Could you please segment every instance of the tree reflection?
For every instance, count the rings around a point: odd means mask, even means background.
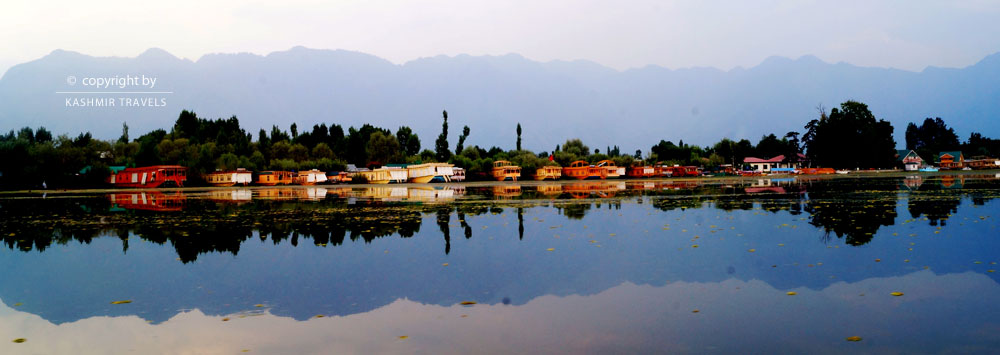
[[[809,201],[805,206],[805,211],[810,214],[810,224],[823,229],[826,233],[824,239],[828,240],[831,232],[839,238],[844,238],[847,244],[856,246],[869,243],[880,227],[893,225],[896,217],[896,196],[892,194],[867,192],[863,193],[855,192],[855,188],[848,186],[834,185],[819,192],[809,192]]]

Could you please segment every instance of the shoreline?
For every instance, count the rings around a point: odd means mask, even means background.
[[[369,184],[339,184],[262,186],[257,185],[220,187],[209,186],[195,187],[153,188],[115,188],[20,190],[0,190],[0,197],[17,197],[13,195],[29,195],[33,196],[54,195],[103,194],[107,193],[141,191],[180,192],[202,192],[241,189],[290,189],[325,188],[357,188],[394,186],[417,187],[451,186],[472,187],[485,187],[510,185],[533,186],[557,184],[564,185],[574,183],[642,182],[700,182],[717,183],[750,181],[765,179],[776,179],[799,178],[814,180],[882,177],[933,176],[952,176],[991,175],[1000,176],[1000,169],[987,169],[987,170],[922,172],[893,170],[877,171],[852,171],[848,174],[802,175],[789,174],[754,176],[722,176],[662,178],[635,178],[592,180],[574,180],[565,179],[550,181],[525,180],[521,181],[483,181],[431,183]]]

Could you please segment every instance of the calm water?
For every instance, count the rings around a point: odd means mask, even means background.
[[[0,335],[0,353],[568,353],[925,352],[997,353],[1000,349],[1000,288],[995,270],[1000,259],[1000,180],[993,174],[883,178],[774,179],[690,182],[662,181],[524,184],[235,189],[0,196],[0,271]]]

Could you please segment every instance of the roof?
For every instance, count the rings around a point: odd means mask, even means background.
[[[953,157],[953,158],[957,158],[962,157],[962,152],[960,151],[946,151],[940,153],[939,157],[944,157],[942,156],[949,155]]]
[[[785,155],[779,155],[768,159],[764,159],[753,157],[748,157],[744,158],[744,163],[780,163],[785,161]],[[808,160],[807,156],[801,153],[797,153],[798,159],[800,161],[804,161]]]
[[[916,159],[922,159],[915,151],[911,150],[897,150],[896,159],[897,163],[902,161],[908,157],[912,156]]]

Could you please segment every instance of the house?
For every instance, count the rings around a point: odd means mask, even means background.
[[[897,150],[896,159],[897,165],[901,165],[905,171],[917,171],[924,162],[922,158],[913,150]]]
[[[938,164],[940,169],[962,169],[964,166],[964,157],[961,151],[952,151],[948,152],[940,152]]]
[[[770,173],[772,169],[799,169],[803,167],[808,160],[806,156],[798,152],[796,159],[786,159],[785,155],[781,155],[768,159],[764,159],[752,157],[745,157],[743,163],[751,166],[751,170],[757,171],[765,173]]]

